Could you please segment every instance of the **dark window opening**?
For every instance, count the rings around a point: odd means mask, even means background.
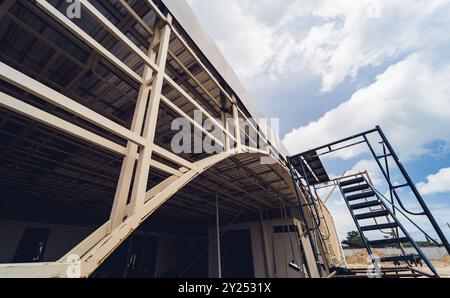
[[[227,278],[255,278],[254,269],[253,256],[252,252],[251,235],[250,230],[241,230],[239,231],[231,231],[226,233],[221,240],[221,255],[222,273],[222,277]]]
[[[19,243],[18,247],[15,254],[13,262],[16,263],[25,263],[40,262],[44,260],[45,252],[50,231],[49,229],[30,228],[26,228]]]
[[[275,234],[286,233],[298,233],[298,227],[295,225],[290,225],[288,230],[288,226],[275,226],[274,225],[273,230]]]
[[[128,239],[121,245],[113,253],[96,271],[91,277],[98,278],[153,278],[155,274],[157,247],[158,240],[156,236],[149,236],[135,235]]]
[[[178,254],[179,255],[178,262],[178,273],[176,277],[185,278],[208,278],[208,247],[209,243],[207,238],[193,238],[191,239],[183,239],[181,245],[179,245]]]

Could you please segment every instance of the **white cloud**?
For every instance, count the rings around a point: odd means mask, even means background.
[[[361,0],[357,1],[349,0],[283,0],[283,4],[275,0],[228,0],[224,1],[188,0],[239,76],[245,81],[262,74],[272,79],[285,78],[291,74],[303,71],[322,78],[322,91],[329,92],[349,77],[356,77],[363,67],[380,65],[389,60],[414,51],[423,49],[438,42],[446,42],[450,28],[450,2],[443,0],[433,1],[421,0],[410,2],[399,0]]]
[[[358,1],[321,1],[311,13],[327,21],[322,24],[312,28],[307,36],[302,42],[301,47],[305,60],[315,72],[319,73],[323,77],[322,91],[330,91],[349,76],[356,77],[360,70],[367,66],[377,66],[391,59],[414,50],[425,48],[441,36],[447,33],[449,16],[442,13],[449,10],[449,1],[415,1],[411,2],[397,1],[366,0]],[[444,20],[447,21],[447,26],[438,26],[436,22],[440,22]]]
[[[249,4],[245,1],[220,1],[190,0],[189,2],[195,12],[200,18],[208,32],[212,35],[214,40],[241,79],[245,79],[253,76],[263,70],[273,58],[277,49],[281,49],[285,45],[291,42],[290,36],[281,34],[282,35],[275,34],[275,28],[267,25],[246,9]]]
[[[383,181],[382,173],[381,172],[378,165],[375,160],[360,160],[349,172],[348,170],[347,175],[356,174],[367,171],[372,182],[374,186],[380,185]]]
[[[367,70],[381,65],[385,70],[368,86],[363,86],[342,104],[330,110],[319,119],[293,131],[285,137],[284,143],[293,154],[379,125],[384,129],[403,161],[435,152],[428,144],[439,140],[444,149],[450,149],[450,17],[450,1],[444,0],[429,1],[425,0],[404,1],[400,0],[284,0],[281,6],[279,0],[189,0],[195,11],[232,66],[247,86],[258,86],[250,91],[254,94],[282,94],[281,89],[295,88],[303,82],[321,82],[321,91],[330,93],[341,102],[342,98],[331,92],[344,81],[357,77]],[[351,219],[342,200],[330,199],[333,212],[341,235],[352,228]],[[375,172],[374,164],[364,161],[354,166],[354,170],[363,169]],[[337,156],[348,159],[362,152],[359,147]],[[301,101],[315,92],[298,94],[299,106]],[[432,182],[431,175],[421,188],[431,187]],[[273,97],[274,102],[282,104],[283,97]],[[441,217],[448,219],[448,207]],[[380,175],[372,174],[377,180]]]
[[[417,185],[421,194],[425,195],[429,195],[441,193],[450,193],[450,168],[443,168],[438,173],[431,175],[426,178],[426,182],[422,182]]]
[[[383,181],[382,178],[382,174],[380,170],[378,165],[375,160],[360,160],[350,169],[345,171],[344,173],[340,173],[339,175],[333,174],[329,174],[331,180],[332,179],[339,179],[339,178],[363,173],[367,171],[372,181],[373,185],[378,185]],[[322,198],[323,193],[318,192],[320,193],[319,194]]]
[[[408,159],[432,152],[433,150],[426,145],[436,140],[441,140],[450,144],[450,83],[450,59],[442,60],[437,64],[420,54],[414,54],[409,56],[404,60],[392,66],[384,73],[378,77],[375,83],[356,92],[348,101],[329,111],[321,118],[305,126],[294,130],[286,136],[283,142],[291,152],[301,152],[307,149],[380,125],[386,132],[403,159]],[[353,157],[358,151],[347,151],[348,155],[340,157],[348,158]]]

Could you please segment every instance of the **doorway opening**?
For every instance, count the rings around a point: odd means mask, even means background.
[[[41,262],[44,260],[45,252],[50,231],[49,229],[31,228],[26,228],[23,234],[16,251],[13,262],[16,263],[24,263]]]
[[[239,230],[237,231],[230,231],[223,235],[221,241],[221,255],[222,277],[227,278],[254,278],[255,276],[253,258],[251,238],[251,234],[250,230]]]

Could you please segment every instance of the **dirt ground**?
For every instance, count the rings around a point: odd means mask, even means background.
[[[432,261],[433,265],[434,265],[441,276],[450,278],[450,256],[447,256],[442,259],[437,261]]]
[[[372,264],[368,257],[367,251],[362,250],[351,256],[346,258],[349,268],[359,268],[364,267]],[[442,277],[450,277],[450,256],[447,256],[440,260],[431,260],[436,269]],[[378,251],[374,252],[380,257],[384,257],[388,256]],[[425,266],[420,269],[426,272],[430,272],[430,270]],[[385,266],[391,266],[394,264],[385,264]]]

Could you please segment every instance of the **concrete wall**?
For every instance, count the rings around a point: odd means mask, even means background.
[[[259,223],[247,223],[243,224],[238,224],[227,228],[228,231],[246,230],[250,230],[251,237],[252,251],[254,267],[255,277],[258,278],[262,278],[267,277],[266,268],[265,270],[266,263],[265,259],[263,238],[261,233],[262,231],[261,227]],[[211,245],[209,255],[209,277],[218,277],[218,266],[216,234],[217,234],[215,225],[210,228],[210,241]]]
[[[0,263],[12,263],[18,246],[22,236],[26,228],[36,228],[49,229],[50,232],[43,261],[56,261],[77,245],[81,241],[95,231],[96,227],[69,226],[30,222],[25,222],[4,220],[0,220]],[[175,268],[177,264],[177,253],[180,243],[180,238],[175,236],[165,235],[160,235],[151,233],[158,236],[157,260],[156,263],[155,275],[158,276]]]
[[[293,234],[290,241],[288,233],[274,234],[274,227],[279,226],[293,224],[293,221],[270,220],[262,222],[254,222],[234,225],[226,228],[228,231],[245,230],[250,230],[251,236],[252,249],[255,277],[258,278],[287,278],[301,277],[300,273],[298,273],[287,267],[293,259],[293,253],[298,264],[301,263],[299,247]],[[209,277],[218,277],[217,245],[216,244],[216,227],[212,226],[210,230],[211,247],[209,254]],[[303,243],[313,276],[318,278],[318,273],[310,245],[309,240],[303,241]],[[291,240],[293,241],[294,251],[292,251]]]
[[[49,229],[50,231],[48,240],[44,256],[44,261],[56,261],[62,257],[90,234],[95,231],[96,227],[71,226],[41,223],[4,220],[0,220],[0,263],[6,264],[12,263],[19,243],[26,228],[36,228]],[[145,235],[157,237],[157,256],[155,266],[155,277],[160,277],[169,272],[174,272],[177,268],[179,257],[179,251],[184,242],[189,236],[183,236],[152,232],[146,232]],[[143,231],[138,231],[134,234],[143,235]]]
[[[162,236],[158,236],[158,242],[156,262],[155,273],[155,277],[161,277],[164,273],[173,271],[176,268],[178,260],[177,255],[178,257],[178,250],[180,241],[174,237]]]
[[[330,261],[332,265],[342,265],[345,260],[342,251],[341,242],[338,236],[337,232],[332,215],[331,214],[327,207],[323,204],[321,200],[319,200],[322,205],[321,211],[324,219],[328,228],[326,232],[325,229],[322,229],[327,234],[329,234],[329,238],[325,241],[325,245],[328,245],[330,252]]]
[[[255,278],[276,277],[300,277],[300,275],[291,269],[287,269],[287,265],[292,261],[293,257],[292,249],[288,233],[274,234],[273,227],[292,224],[292,221],[271,220],[239,224],[228,227],[228,231],[239,230],[250,230]],[[55,261],[63,256],[97,228],[96,227],[70,226],[40,223],[0,220],[0,263],[11,263],[22,236],[26,228],[36,228],[51,229],[43,261]],[[174,271],[178,263],[178,252],[186,236],[171,235],[154,233],[145,234],[158,236],[157,258],[155,268],[155,276],[158,277],[165,273]],[[216,228],[211,226],[209,232],[210,251],[208,256],[209,264],[209,277],[218,277],[216,234]],[[291,238],[293,240],[295,249],[294,253],[296,261],[300,263],[300,254],[296,240]],[[307,252],[308,258],[312,258],[311,253]]]
[[[0,220],[0,263],[10,263],[12,262],[19,243],[26,228],[35,228],[50,229],[50,232],[44,257],[44,261],[55,261],[62,257],[79,243],[83,239],[95,230],[96,227],[70,226],[39,223],[4,220]]]

